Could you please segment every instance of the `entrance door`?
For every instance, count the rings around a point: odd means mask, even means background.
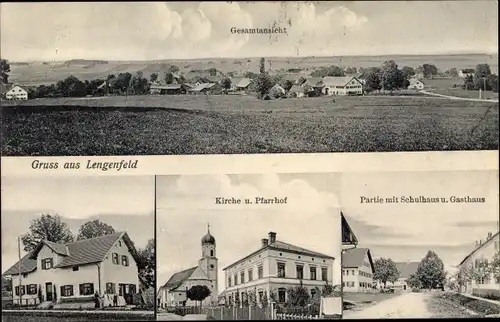
[[[405,286],[404,284],[403,289],[406,290],[407,288],[406,284]]]
[[[53,299],[53,284],[51,282],[47,282],[45,283],[46,297],[46,301],[52,301]]]

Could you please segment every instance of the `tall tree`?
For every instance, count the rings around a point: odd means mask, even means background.
[[[172,84],[174,79],[173,74],[171,72],[167,72],[165,75],[165,83],[168,84]]]
[[[364,90],[369,93],[370,92],[374,91],[379,90],[381,89],[380,80],[379,76],[377,72],[370,71],[365,74],[365,79]]]
[[[398,69],[398,65],[394,61],[390,60],[383,63],[382,69],[379,74],[380,82],[381,87],[385,90],[393,91],[402,88],[403,86],[404,79],[402,71]]]
[[[374,261],[374,272],[373,279],[379,281],[383,283],[385,288],[387,282],[394,283],[399,277],[399,272],[394,261],[392,259],[380,258]]]
[[[226,77],[222,79],[221,82],[222,88],[227,92],[231,87],[231,83],[232,85],[231,79],[227,77]]]
[[[98,219],[86,222],[80,228],[77,236],[77,240],[82,240],[89,239],[115,233],[115,229],[111,226],[103,222]]]
[[[475,88],[475,86],[474,79],[472,75],[469,75],[465,77],[463,87],[466,90],[471,90]]]
[[[144,283],[146,284],[146,287],[154,287],[155,283],[156,258],[155,249],[155,239],[150,239],[144,249],[138,249],[139,260],[138,267],[139,271],[139,275]]]
[[[9,61],[5,59],[1,59],[0,62],[0,76],[2,83],[7,84],[8,82],[9,74],[11,70],[10,67]]]
[[[436,66],[432,64],[423,64],[422,66],[422,70],[424,78],[430,78],[438,74],[438,70]]]
[[[438,288],[444,285],[446,275],[443,262],[435,252],[429,250],[426,255],[419,264],[417,270],[416,275],[420,282],[423,288],[430,289]]]
[[[24,250],[28,252],[35,248],[42,239],[56,243],[68,243],[74,241],[74,237],[67,224],[63,222],[62,218],[56,214],[42,214],[40,218],[32,219],[29,228],[29,232],[22,237],[22,242],[24,246]]]
[[[415,75],[415,71],[412,67],[406,66],[405,65],[402,69],[403,78],[406,79],[408,79]]]
[[[156,82],[158,78],[158,73],[152,73],[150,76],[150,82]]]
[[[169,68],[169,72],[172,73],[176,73],[180,71],[178,70],[180,70],[178,66],[174,65],[171,65]]]
[[[478,64],[476,67],[474,74],[474,78],[477,79],[485,78],[489,75],[491,75],[491,71],[490,66],[486,63],[482,64]]]
[[[266,73],[265,72],[265,58],[262,57],[260,60],[260,64],[259,66],[260,68],[259,67],[260,74]]]
[[[496,283],[500,283],[500,249],[498,250],[497,250],[493,258],[493,260],[489,265],[489,270]]]
[[[455,78],[459,76],[458,73],[457,69],[455,68],[451,68],[449,71],[449,76]]]
[[[459,291],[461,291],[462,287],[465,287],[468,283],[472,281],[474,273],[474,269],[472,265],[470,264],[464,264],[459,267],[457,274],[457,282],[459,287]]]
[[[200,302],[200,307],[201,305],[203,300],[205,300],[211,293],[210,289],[205,285],[193,285],[187,292],[187,298],[191,300],[197,302],[195,301]]]
[[[268,94],[270,89],[274,86],[271,79],[267,73],[260,73],[255,82],[255,87],[258,94],[261,99],[267,94]]]

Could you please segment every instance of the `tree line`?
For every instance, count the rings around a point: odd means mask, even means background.
[[[76,236],[72,233],[69,227],[58,214],[41,214],[40,217],[32,220],[29,227],[29,231],[21,237],[25,252],[30,252],[38,245],[40,241],[45,240],[56,243],[70,243],[76,241],[94,238],[110,234],[116,233],[115,229],[111,226],[97,219],[85,223],[80,226]],[[146,287],[154,287],[155,283],[155,270],[156,264],[155,243],[154,239],[150,239],[145,247],[137,250],[139,260],[137,264],[139,271],[139,277]]]

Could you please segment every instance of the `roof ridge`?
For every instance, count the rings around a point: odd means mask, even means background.
[[[99,239],[115,235],[122,235],[126,233],[126,231],[120,231],[122,232],[117,232],[110,234],[103,235],[91,238],[84,239],[71,242],[63,244],[60,245],[65,245],[65,246],[69,245],[76,244],[89,241],[92,240]]]

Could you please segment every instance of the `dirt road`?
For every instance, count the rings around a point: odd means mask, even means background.
[[[421,293],[404,293],[404,294],[380,302],[372,306],[368,306],[360,311],[344,311],[344,319],[357,319],[400,318],[429,318],[433,315],[427,310],[426,298],[431,294]]]

